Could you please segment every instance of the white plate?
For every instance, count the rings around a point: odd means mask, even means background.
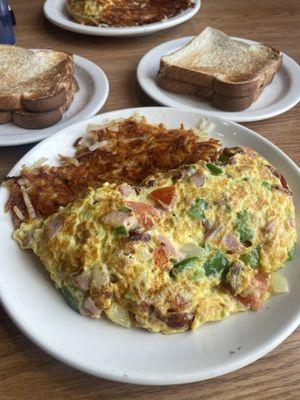
[[[194,37],[190,36],[166,42],[154,48],[144,55],[139,63],[137,71],[137,77],[140,85],[149,96],[156,101],[166,106],[185,108],[202,111],[209,115],[215,115],[221,118],[238,122],[255,121],[270,118],[283,113],[295,106],[300,100],[300,66],[292,59],[282,52],[282,64],[278,72],[274,77],[273,82],[268,86],[264,90],[257,100],[248,108],[244,110],[235,112],[230,112],[219,110],[208,102],[195,96],[181,95],[166,91],[160,88],[156,83],[156,77],[159,67],[160,58],[165,55],[177,50],[183,46]],[[238,38],[234,38],[250,44],[258,43],[253,41]]]
[[[66,0],[46,0],[44,4],[44,14],[49,21],[63,29],[83,34],[99,36],[124,37],[134,37],[147,35],[153,33],[173,27],[182,23],[192,18],[198,11],[201,5],[201,0],[195,0],[195,6],[186,10],[174,17],[167,20],[141,26],[131,27],[99,27],[84,25],[73,21],[66,8]]]
[[[103,70],[95,64],[88,60],[80,56],[74,55],[75,72],[74,74],[79,86],[79,91],[75,93],[74,99],[70,107],[63,116],[62,120],[54,125],[47,128],[35,130],[26,129],[19,127],[13,123],[9,123],[0,125],[0,146],[8,146],[26,144],[40,141],[61,129],[74,123],[90,117],[96,114],[104,105],[108,96],[109,90],[109,85],[108,80]]]
[[[156,385],[187,383],[215,377],[243,367],[270,351],[287,337],[297,326],[300,320],[300,292],[299,245],[295,261],[289,263],[283,271],[289,282],[290,294],[274,295],[260,312],[247,312],[232,316],[221,322],[208,323],[195,332],[190,332],[172,335],[155,334],[139,329],[128,329],[117,326],[105,319],[94,320],[81,316],[72,310],[53,286],[39,261],[29,252],[21,251],[11,237],[13,227],[9,216],[2,212],[8,194],[6,188],[0,188],[0,234],[1,256],[0,294],[3,305],[16,324],[33,342],[58,359],[83,371],[105,378],[125,382]],[[22,164],[30,165],[42,156],[46,156],[54,163],[57,153],[72,154],[72,143],[85,132],[88,122],[101,124],[111,119],[128,117],[137,111],[141,112],[153,123],[163,122],[170,128],[178,127],[181,122],[187,127],[195,127],[206,114],[166,108],[141,108],[116,111],[96,116],[88,121],[83,121],[62,130],[39,144],[23,157],[11,171],[11,175],[17,174]],[[300,226],[300,173],[298,168],[283,152],[270,142],[245,127],[210,116],[208,120],[216,124],[211,136],[221,139],[226,146],[246,145],[255,149],[282,171],[293,191],[296,207],[298,230]]]

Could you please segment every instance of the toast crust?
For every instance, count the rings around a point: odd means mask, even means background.
[[[186,82],[182,82],[178,80],[172,80],[160,75],[157,77],[157,82],[160,87],[165,90],[168,91],[179,94],[183,94],[195,96],[200,97],[206,100],[210,101],[213,96],[213,90],[209,87],[192,85],[192,84]]]
[[[13,122],[17,125],[26,129],[40,129],[48,127],[53,125],[62,119],[62,113],[60,108],[54,110],[46,112],[40,113],[35,113],[27,111],[21,110],[15,111],[13,115]]]
[[[61,106],[66,102],[67,98],[67,93],[66,88],[63,87],[60,91],[55,94],[51,95],[47,95],[43,97],[35,99],[29,98],[22,98],[22,104],[24,109],[29,111],[36,112],[43,112],[50,111],[57,108]]]
[[[46,112],[34,112],[23,110],[18,110],[13,113],[13,122],[17,125],[26,129],[40,129],[48,127],[53,125],[61,120],[64,114],[70,106],[73,100],[75,93],[78,89],[78,85],[75,79],[73,79],[69,88],[67,91],[65,89],[65,102],[61,106]]]
[[[233,97],[227,96],[214,92],[211,88],[207,87],[193,85],[189,83],[173,80],[168,79],[164,77],[159,76],[157,80],[158,85],[163,89],[177,94],[180,94],[196,96],[202,98],[203,100],[210,101],[215,107],[225,111],[240,111],[247,108],[258,98],[262,91],[263,91],[264,87],[259,88],[249,96]]]
[[[0,111],[0,124],[4,124],[10,122],[12,119],[12,114],[14,114],[10,111]]]

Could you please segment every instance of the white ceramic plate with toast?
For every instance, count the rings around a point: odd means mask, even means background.
[[[0,231],[1,255],[0,296],[3,305],[14,322],[32,341],[54,357],[78,369],[103,378],[132,383],[162,385],[187,383],[216,377],[240,368],[263,356],[274,348],[296,329],[300,321],[300,274],[299,263],[300,249],[298,244],[294,260],[288,264],[282,273],[288,280],[290,290],[288,294],[274,295],[267,302],[262,310],[255,312],[250,311],[232,316],[220,322],[208,323],[201,327],[197,331],[171,335],[156,334],[140,329],[128,329],[115,325],[104,318],[95,320],[81,316],[72,310],[55,288],[38,260],[31,253],[22,251],[11,237],[13,226],[10,216],[2,211],[8,196],[7,188],[1,187],[0,192]],[[37,145],[21,159],[9,174],[16,175],[23,164],[29,166],[42,157],[47,157],[50,163],[54,163],[58,153],[71,155],[74,151],[73,142],[85,132],[88,124],[103,124],[113,119],[126,118],[137,113],[145,115],[150,123],[163,123],[169,128],[174,128],[183,123],[185,127],[198,127],[205,117],[212,126],[210,135],[221,140],[225,146],[249,146],[256,150],[284,174],[293,192],[296,209],[296,220],[299,236],[300,218],[300,172],[298,167],[277,147],[256,133],[238,124],[220,119],[203,112],[194,112],[174,108],[151,107],[116,111],[99,115],[63,129]]]
[[[265,88],[257,100],[248,108],[242,111],[230,112],[220,110],[216,108],[210,103],[195,96],[176,94],[165,90],[159,87],[156,82],[156,76],[159,69],[159,65],[161,57],[171,53],[186,45],[193,37],[191,36],[177,39],[164,43],[154,48],[144,55],[139,63],[137,71],[137,78],[140,85],[145,92],[154,100],[166,106],[177,107],[183,107],[195,110],[200,110],[204,112],[208,115],[215,115],[224,119],[239,122],[255,121],[267,119],[281,114],[287,111],[296,105],[300,100],[300,66],[292,59],[282,52],[282,64],[278,72],[275,76],[271,84]],[[250,44],[258,43],[253,41],[247,40],[240,38],[234,38]]]
[[[201,6],[201,0],[195,0],[195,5],[193,8],[189,8],[176,16],[166,20],[140,26],[128,27],[89,26],[78,23],[74,21],[68,12],[66,6],[66,0],[46,0],[44,4],[44,13],[47,19],[53,24],[70,31],[88,35],[118,37],[136,37],[150,34],[176,26],[192,18],[199,10]]]
[[[74,59],[75,71],[74,75],[78,84],[79,90],[75,94],[72,104],[64,114],[62,120],[55,124],[47,128],[34,130],[22,128],[12,123],[8,123],[0,125],[0,146],[9,146],[25,144],[40,141],[51,135],[59,130],[68,126],[76,122],[95,115],[104,105],[108,96],[109,90],[109,85],[108,80],[103,70],[95,64],[88,60],[80,56],[74,55]]]

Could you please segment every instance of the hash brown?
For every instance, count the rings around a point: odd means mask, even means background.
[[[166,171],[201,160],[212,160],[218,153],[221,147],[219,141],[211,138],[200,137],[195,130],[187,129],[182,126],[176,129],[167,129],[163,124],[157,125],[150,124],[143,118],[134,117],[123,120],[115,121],[103,127],[99,126],[90,127],[88,135],[77,140],[74,145],[76,152],[72,158],[61,157],[61,165],[55,167],[46,165],[27,167],[22,168],[19,176],[8,178],[6,183],[10,191],[10,196],[5,209],[12,212],[13,219],[16,226],[22,221],[39,217],[47,217],[57,211],[61,206],[65,206],[75,200],[77,196],[83,193],[90,187],[96,188],[105,182],[121,184],[125,182],[134,186],[139,186],[148,175]]]

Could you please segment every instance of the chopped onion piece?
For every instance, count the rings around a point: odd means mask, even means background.
[[[59,154],[58,156],[61,162],[68,164],[70,164],[75,166],[79,166],[79,162],[76,158],[72,157],[70,157]]]
[[[190,257],[199,256],[203,255],[203,249],[193,243],[187,243],[181,247],[180,250],[183,253],[187,256]]]
[[[23,187],[24,186],[21,186],[21,190],[23,197],[23,199],[28,211],[29,218],[32,219],[36,218],[36,214],[32,204],[29,196]]]
[[[273,272],[271,275],[271,286],[274,293],[287,293],[289,292],[289,288],[287,280],[284,276],[277,272]]]
[[[32,168],[36,168],[40,166],[46,162],[47,160],[48,162],[48,158],[46,157],[40,157],[39,159],[32,164]]]
[[[130,320],[128,311],[122,306],[117,303],[112,303],[112,304],[110,308],[106,313],[107,317],[112,321],[115,323],[125,327],[130,328],[131,326],[131,320]]]
[[[20,209],[16,206],[14,206],[13,209],[14,212],[18,218],[22,221],[26,218],[25,217]]]
[[[102,140],[104,141],[94,143],[94,144],[88,147],[89,151],[93,152],[94,151],[101,148],[106,147],[109,143],[110,142],[106,140]]]

